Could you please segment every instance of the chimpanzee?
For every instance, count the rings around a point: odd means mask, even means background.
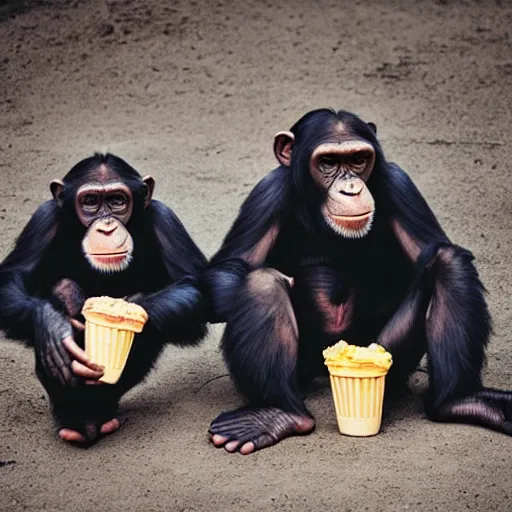
[[[482,387],[481,371],[492,323],[471,253],[449,241],[421,193],[402,169],[386,160],[376,136],[376,126],[348,112],[322,109],[307,113],[288,131],[277,133],[273,149],[280,166],[263,178],[250,194],[206,273],[212,321],[227,321],[221,348],[236,386],[249,401],[246,407],[219,415],[209,427],[213,445],[245,454],[275,444],[288,435],[310,432],[315,424],[301,397],[305,384],[325,371],[321,350],[341,339],[360,346],[376,341],[392,353],[394,362],[386,387],[402,388],[426,351],[428,355],[429,390],[426,396],[426,411],[431,420],[476,423],[512,435],[512,393]]]
[[[51,182],[53,198],[40,206],[20,235],[13,250],[0,265],[0,327],[12,338],[23,340],[35,348],[36,374],[49,395],[61,438],[67,441],[90,444],[104,434],[116,431],[120,424],[116,416],[119,398],[148,374],[167,341],[181,346],[196,344],[206,333],[202,296],[197,285],[207,261],[174,213],[162,203],[153,199],[154,179],[150,176],[142,178],[127,162],[112,154],[96,154],[77,163],[63,179]],[[84,320],[80,311],[86,298],[103,295],[125,298],[142,306],[148,313],[149,318],[141,334],[136,335],[124,372],[116,385],[98,384],[104,370],[88,359],[83,348]]]

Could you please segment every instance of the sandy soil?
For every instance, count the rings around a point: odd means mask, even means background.
[[[274,132],[287,128],[307,110],[324,106],[349,109],[377,123],[385,152],[411,174],[454,241],[474,251],[496,325],[488,353],[487,384],[512,389],[511,323],[512,319],[511,165],[512,5],[505,1],[452,1],[364,0],[271,1],[39,0],[7,5],[0,1],[0,202],[1,258],[7,254],[17,234],[39,203],[49,198],[49,181],[63,176],[74,163],[96,150],[109,150],[130,161],[141,173],[155,175],[157,197],[172,206],[208,257],[216,250],[248,191],[274,164],[271,148]],[[411,395],[386,415],[381,435],[364,440],[338,435],[328,386],[322,382],[307,402],[317,419],[318,429],[310,436],[292,439],[246,458],[212,448],[206,435],[209,423],[219,412],[239,405],[242,399],[235,394],[217,348],[222,326],[216,326],[201,347],[187,351],[169,348],[146,383],[132,391],[122,402],[123,429],[87,451],[67,446],[56,438],[44,393],[33,375],[33,353],[10,341],[0,342],[0,485],[2,510],[99,511],[325,510],[358,511],[509,510],[512,502],[511,440],[504,435],[469,426],[432,424],[423,416],[421,396],[426,384],[423,373],[414,375]]]

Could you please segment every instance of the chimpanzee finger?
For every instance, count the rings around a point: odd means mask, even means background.
[[[88,367],[76,360],[74,360],[71,365],[72,371],[73,369],[74,374],[85,379],[98,379],[104,374],[103,370],[94,370]]]
[[[61,381],[60,371],[59,373],[58,365],[56,364],[51,356],[51,353],[49,349],[47,349],[40,354],[40,361],[43,368],[45,374],[52,377],[57,378]]]
[[[58,378],[61,384],[66,385],[74,384],[74,379],[70,368],[71,362],[68,355],[61,351],[62,347],[61,344],[51,342],[48,344],[47,355],[47,362],[52,372],[52,375]]]
[[[68,350],[64,342],[69,337],[72,341],[72,336],[65,336],[60,343],[56,344],[59,350],[59,355],[61,359],[59,366],[62,370],[68,385],[76,385],[78,381],[73,371],[72,362],[73,364],[73,359],[72,355]]]
[[[128,302],[137,303],[137,301],[139,301],[144,298],[144,294],[140,293],[134,293],[136,294],[129,295],[124,297],[124,300]]]
[[[62,344],[73,357],[76,360],[92,370],[96,372],[101,372],[100,377],[103,373],[103,367],[91,361],[84,350],[79,347],[70,335],[69,337],[64,338]]]
[[[74,328],[78,330],[79,331],[83,331],[85,330],[85,326],[84,323],[76,319],[72,318],[70,318],[70,322]]]
[[[57,349],[64,363],[68,369],[70,369],[72,360],[72,358],[69,352],[66,348],[64,344],[64,339],[67,337],[63,337],[60,342],[54,342],[53,345],[58,348]]]
[[[37,350],[38,359],[45,374],[50,375],[51,375],[46,356],[46,350],[42,349],[41,347],[37,346],[36,350]]]

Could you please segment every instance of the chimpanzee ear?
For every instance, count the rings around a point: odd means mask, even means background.
[[[61,195],[64,185],[63,181],[59,180],[53,180],[50,185],[50,189],[53,197],[58,206],[60,207],[62,206],[62,202]]]
[[[291,165],[292,148],[294,143],[295,137],[293,133],[289,131],[281,131],[276,134],[274,141],[274,153],[278,161],[283,165],[287,167]]]
[[[144,185],[145,183],[145,188],[144,207],[147,208],[149,207],[151,202],[154,190],[155,185],[155,181],[153,177],[151,176],[145,176],[143,179]]]
[[[372,122],[368,122],[367,124],[374,133],[376,136],[377,132],[377,128],[376,125]]]

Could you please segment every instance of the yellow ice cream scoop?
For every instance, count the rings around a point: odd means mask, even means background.
[[[342,340],[334,345],[327,348],[322,352],[325,359],[325,364],[328,366],[331,373],[339,374],[345,369],[349,370],[350,375],[354,372],[359,373],[367,373],[377,375],[382,375],[387,373],[392,364],[392,356],[380,345],[373,343],[367,347],[351,345]]]

